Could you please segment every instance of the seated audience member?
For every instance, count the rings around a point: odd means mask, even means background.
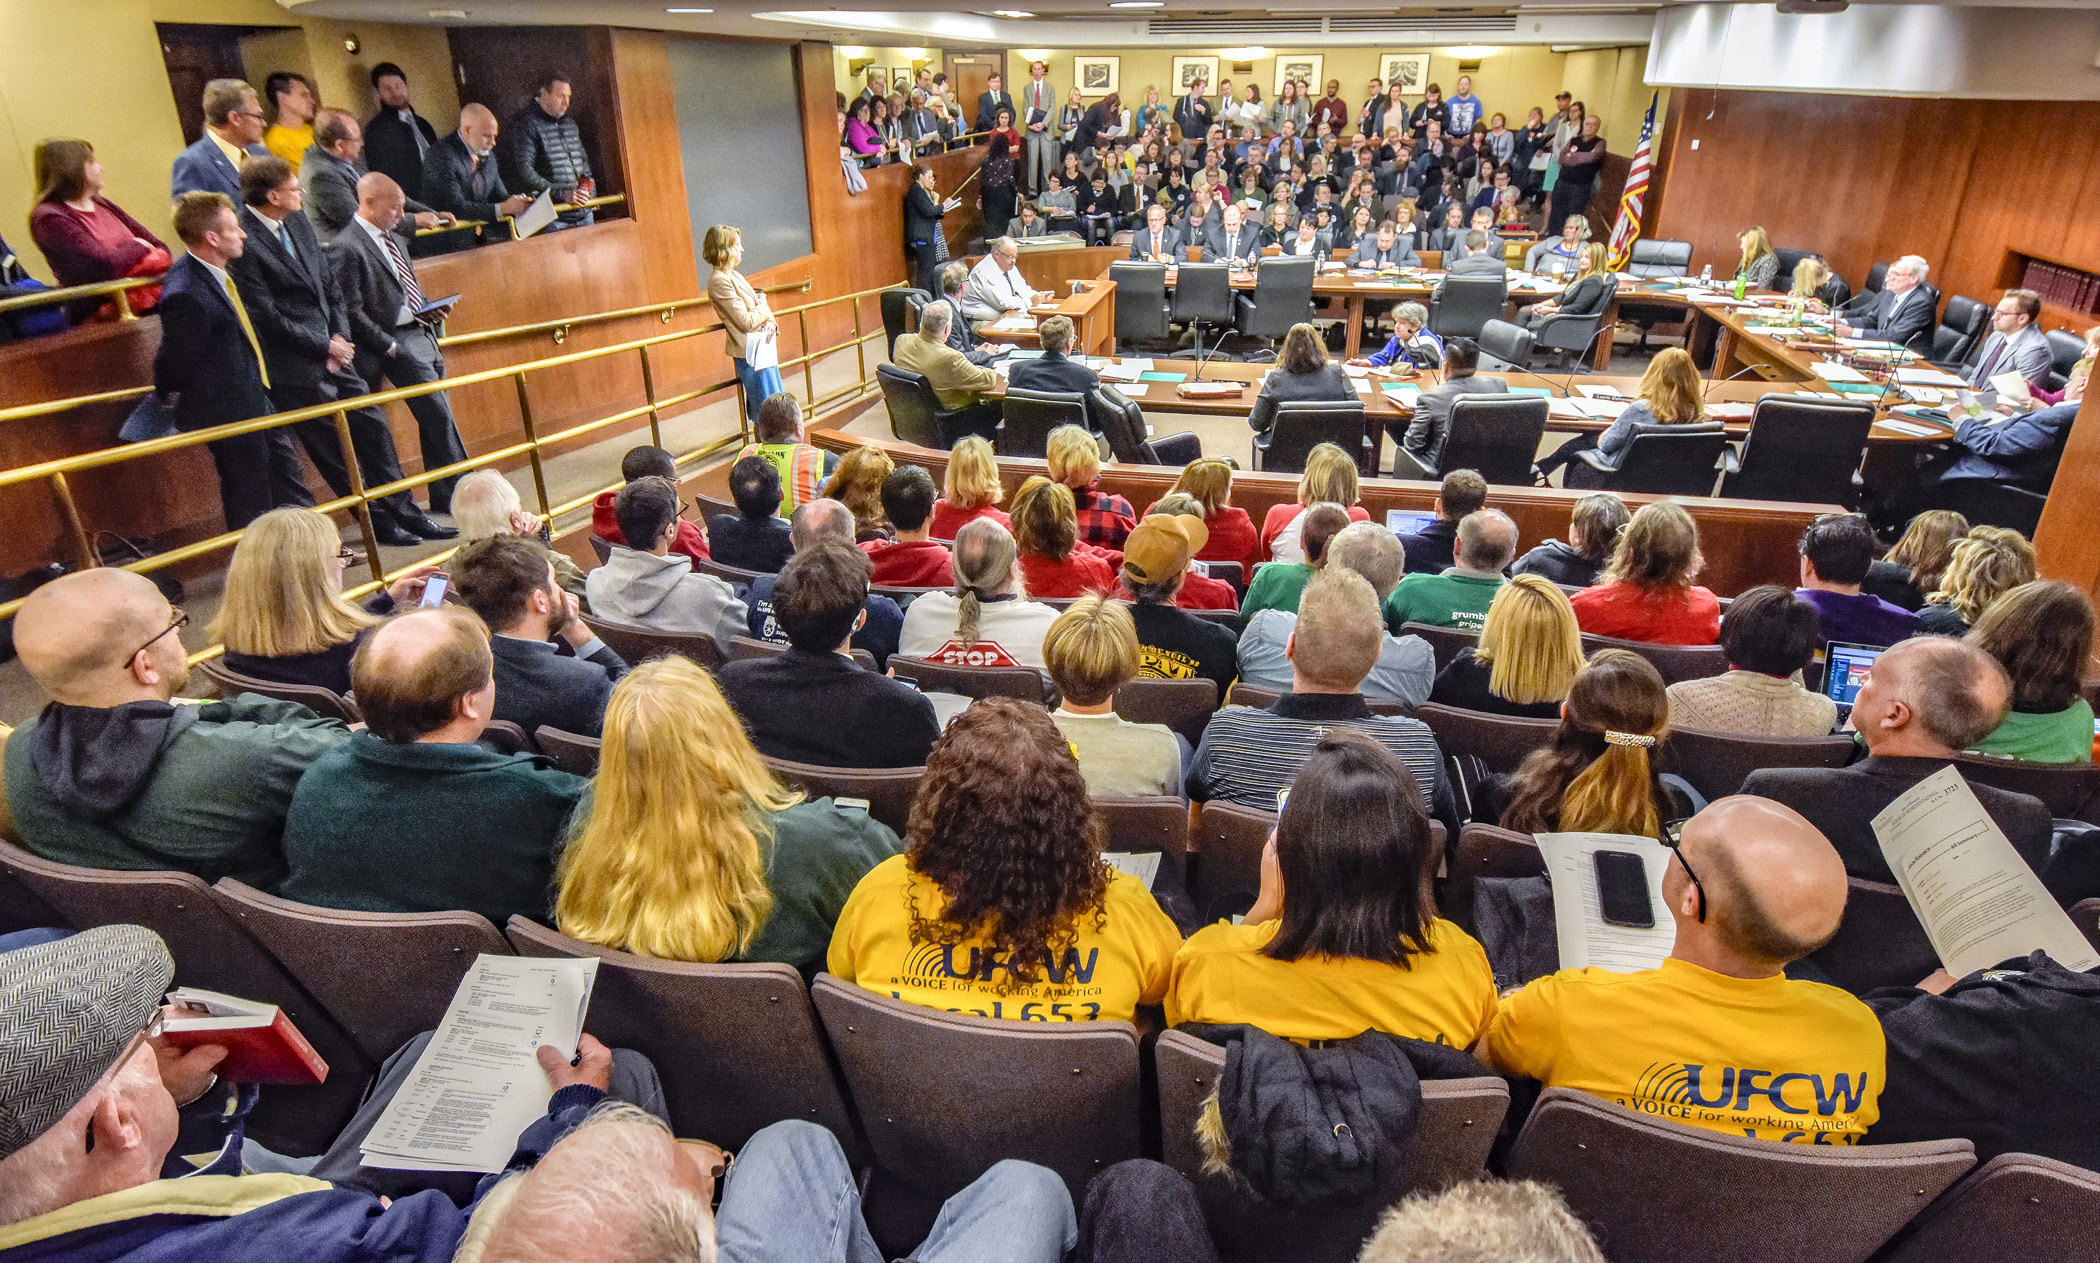
[[[1294,502],[1275,505],[1266,513],[1260,534],[1261,556],[1277,562],[1300,563],[1308,560],[1309,552],[1300,538],[1307,526],[1307,512],[1313,505],[1330,504],[1342,508],[1351,521],[1370,521],[1368,512],[1360,506],[1358,471],[1355,460],[1338,446],[1324,442],[1312,448],[1298,482]]]
[[[259,889],[275,890],[284,870],[281,842],[286,810],[308,766],[350,736],[342,723],[318,718],[302,706],[247,694],[199,706],[169,704],[190,682],[186,652],[176,632],[188,621],[144,575],[117,568],[94,568],[65,575],[31,592],[14,618],[13,641],[22,665],[51,701],[5,740],[5,799],[23,848],[47,859],[95,869],[186,871],[212,883],[227,875]]]
[[[1258,532],[1246,510],[1233,506],[1231,500],[1233,465],[1224,457],[1200,457],[1184,467],[1169,494],[1187,494],[1200,504],[1208,539],[1197,559],[1237,562],[1244,566],[1248,580],[1259,560],[1260,542]]]
[[[1286,334],[1277,355],[1277,366],[1267,374],[1249,413],[1248,422],[1260,443],[1270,438],[1278,416],[1277,405],[1288,402],[1330,402],[1344,405],[1361,400],[1341,364],[1329,362],[1325,346],[1317,329],[1307,321],[1293,325]]]
[[[782,391],[767,397],[759,406],[754,428],[755,441],[739,451],[737,460],[755,456],[766,460],[776,468],[783,494],[780,513],[791,514],[800,505],[818,497],[821,486],[836,468],[839,456],[802,441],[804,434],[801,405],[791,393]]]
[[[837,469],[823,488],[824,496],[843,504],[852,514],[856,527],[855,542],[891,538],[894,533],[882,505],[881,491],[896,467],[890,456],[870,442],[844,455]]]
[[[1388,632],[1383,637],[1378,662],[1365,678],[1361,690],[1366,697],[1397,701],[1412,707],[1428,699],[1434,671],[1434,654],[1427,642],[1414,635],[1398,636]],[[1382,603],[1400,582],[1404,558],[1396,536],[1372,523],[1351,523],[1326,544],[1323,564],[1362,574]],[[1249,619],[1237,645],[1240,678],[1252,686],[1282,691],[1292,688],[1292,668],[1285,651],[1297,622],[1296,611],[1270,608],[1259,611]]]
[[[321,687],[342,696],[351,692],[350,661],[360,640],[381,614],[415,604],[432,569],[420,567],[394,582],[363,609],[340,596],[345,569],[355,558],[330,519],[307,508],[282,508],[265,514],[251,523],[236,546],[226,576],[223,602],[206,635],[226,646],[222,664],[241,675],[281,683]]]
[[[1667,500],[1644,505],[1620,533],[1611,561],[1594,586],[1574,595],[1570,600],[1584,633],[1660,644],[1705,645],[1717,641],[1720,622],[1719,599],[1708,589],[1692,582],[1703,566],[1696,523],[1680,506]]]
[[[916,596],[906,611],[898,651],[909,657],[960,666],[1044,666],[1043,639],[1059,611],[1026,597],[1014,536],[996,522],[980,519],[966,524],[958,533],[954,551],[955,590]]]
[[[1567,540],[1548,540],[1525,553],[1512,564],[1511,575],[1536,575],[1556,584],[1579,588],[1591,586],[1610,558],[1619,532],[1630,520],[1630,512],[1617,496],[1608,492],[1595,492],[1580,499],[1572,510]]]
[[[396,616],[367,635],[353,662],[353,679],[366,727],[310,766],[293,797],[285,824],[284,851],[289,871],[279,890],[283,897],[322,907],[379,912],[474,911],[503,926],[512,914],[544,918],[557,850],[571,815],[590,783],[534,757],[498,753],[477,744],[491,720],[497,690],[487,629],[472,612],[451,604]]]
[[[1917,616],[1860,589],[1879,546],[1865,517],[1857,514],[1830,515],[1811,524],[1800,539],[1800,587],[1795,594],[1819,614],[1821,640],[1889,646],[1917,631]]]
[[[727,701],[708,673],[684,657],[669,656],[640,665],[616,687],[606,712],[605,735],[595,780],[571,827],[556,870],[555,923],[563,934],[654,959],[697,962],[772,962],[820,968],[834,925],[854,885],[878,863],[901,851],[895,834],[864,811],[788,789],[764,765]],[[830,541],[829,564],[844,571],[852,545]],[[767,665],[772,659],[730,663],[730,669]]]
[[[1661,824],[1673,814],[1671,803],[1657,776],[1652,751],[1668,733],[1669,705],[1663,682],[1655,667],[1629,650],[1600,649],[1575,676],[1563,705],[1561,723],[1550,744],[1527,755],[1508,785],[1508,804],[1500,826],[1521,832],[1596,832],[1633,834],[1661,838]]]
[[[1500,1073],[1585,1092],[1684,1124],[1731,1135],[1800,1143],[1854,1144],[1875,1124],[1885,1062],[1883,1034],[1870,1008],[1833,986],[1786,978],[1782,969],[1824,945],[1838,929],[1847,891],[1843,864],[1810,822],[1780,804],[1740,795],[1720,800],[1685,824],[1663,878],[1663,901],[1675,929],[1674,947],[1659,969],[1629,973],[1600,969],[1566,970],[1538,979],[1502,1002],[1477,1053]],[[1754,1091],[1719,1092],[1720,1067],[1756,1067],[1770,1078]],[[1678,1075],[1656,1074],[1657,1067],[1678,1067]]]
[[[1080,542],[1076,512],[1069,489],[1038,474],[1025,481],[1015,494],[1011,510],[1012,533],[1020,554],[1020,563],[1029,596],[1040,598],[1071,598],[1089,591],[1113,592],[1116,577],[1106,554]]]
[[[450,507],[455,526],[460,530],[459,548],[464,548],[480,540],[507,535],[535,540],[548,547],[560,587],[586,603],[587,574],[565,554],[551,548],[550,535],[539,515],[524,510],[516,488],[498,470],[481,468],[460,478],[454,488]],[[673,552],[694,556],[687,548],[697,546],[697,560],[707,557],[706,540],[692,524],[681,517]],[[610,516],[616,492],[603,494],[593,506],[601,504]],[[624,543],[624,536],[605,537],[594,522],[593,532],[612,543]]]
[[[875,659],[878,670],[886,669],[888,657],[896,651],[903,618],[902,610],[893,598],[871,592],[861,606],[866,616],[852,634],[850,648],[864,650]],[[791,519],[790,538],[798,554],[820,539],[833,538],[852,544],[854,537],[853,515],[837,500],[817,499],[798,508]],[[785,645],[791,643],[776,616],[772,598],[778,575],[762,574],[753,579],[744,597],[750,612],[748,633],[752,638]]]
[[[943,587],[953,585],[952,555],[948,545],[932,540],[928,525],[938,494],[930,474],[918,465],[907,465],[896,468],[885,481],[881,494],[885,514],[895,533],[893,539],[869,541],[861,546],[873,563],[872,581],[889,587]]]
[[[1080,598],[1053,622],[1044,646],[1049,672],[1063,698],[1052,718],[1073,749],[1090,794],[1099,797],[1181,796],[1184,744],[1164,725],[1132,723],[1116,715],[1114,707],[1116,691],[1139,675],[1139,640],[1129,607],[1095,593]]]
[[[1460,469],[1443,476],[1434,506],[1434,519],[1419,532],[1400,536],[1406,558],[1406,573],[1439,575],[1452,564],[1456,549],[1459,521],[1485,506],[1488,488],[1484,478],[1475,470]]]
[[[730,641],[747,629],[748,609],[725,580],[712,575],[693,573],[691,558],[671,555],[680,508],[676,487],[661,478],[644,478],[627,484],[618,494],[616,510],[627,545],[615,545],[607,562],[589,573],[586,590],[594,613],[607,619],[656,630],[710,634],[726,655]]]
[[[603,710],[614,682],[628,671],[628,665],[583,624],[575,599],[557,587],[545,547],[516,537],[496,537],[460,551],[452,565],[458,593],[490,629],[497,694],[492,719],[517,723],[529,735],[542,725],[583,736],[599,736]],[[571,647],[574,657],[558,656],[550,638],[558,634]]]
[[[1189,610],[1208,609],[1238,611],[1238,597],[1231,584],[1209,576],[1193,557],[1173,602],[1177,608]],[[1146,516],[1160,515],[1188,519],[1202,528],[1198,546],[1208,546],[1208,528],[1202,504],[1187,494],[1171,492],[1147,509]],[[1130,599],[1126,588],[1121,594],[1124,599]]]
[[[644,445],[629,450],[622,459],[621,469],[623,481],[630,483],[644,477],[661,477],[677,487],[679,482],[674,459],[664,448]],[[593,502],[593,533],[610,544],[623,544],[628,542],[620,532],[615,507],[616,491],[601,494]],[[699,525],[681,517],[672,551],[700,561],[710,559],[709,540]],[[463,525],[462,547],[472,541],[465,538]],[[475,478],[481,471],[466,477]]]
[[[942,495],[935,503],[929,531],[933,539],[952,541],[962,525],[979,517],[987,517],[1003,525],[1010,525],[1009,515],[997,507],[1005,497],[994,452],[990,442],[979,436],[972,435],[961,440],[951,449],[944,473]]]
[[[1736,596],[1723,621],[1720,640],[1730,668],[1723,675],[1680,681],[1668,687],[1671,725],[1714,732],[1773,737],[1807,737],[1828,734],[1837,722],[1836,703],[1827,696],[1807,690],[1798,678],[1825,640],[1815,609],[1798,595],[1776,585],[1761,585]]]
[[[1940,577],[1950,562],[1954,547],[1969,533],[1970,525],[1962,514],[1947,510],[1928,510],[1913,517],[1895,546],[1882,558],[1871,563],[1861,589],[1914,614],[1924,609],[1927,594],[1939,588]]]
[[[730,662],[719,670],[722,691],[743,720],[755,747],[767,757],[832,767],[914,767],[922,765],[940,730],[931,704],[911,686],[862,668],[847,653],[869,597],[867,559],[842,539],[829,535],[812,540],[785,565],[770,591],[771,614],[790,643],[784,654]]]
[[[1275,561],[1263,564],[1256,570],[1247,595],[1240,605],[1242,628],[1249,626],[1254,616],[1264,609],[1295,611],[1304,589],[1324,563],[1325,551],[1334,536],[1353,523],[1350,513],[1337,503],[1315,503],[1305,510],[1294,523],[1298,528],[1296,540],[1304,557],[1301,561]]]
[[[738,460],[731,468],[728,482],[731,496],[738,509],[737,515],[715,514],[708,524],[711,555],[718,564],[765,573],[777,572],[793,552],[787,521],[777,515],[783,498],[778,473],[772,462],[757,455]]]
[[[2081,678],[2092,647],[2094,615],[2091,603],[2080,590],[2059,581],[2040,581],[2019,586],[1991,603],[1965,640],[1993,657],[2005,670],[2012,686],[2011,709],[1990,734],[1967,748],[1972,751],[2041,763],[2069,764],[2093,762],[2094,726],[2092,708],[2082,695]]]
[[[1998,597],[2037,578],[2036,559],[2031,543],[2016,530],[1979,524],[1956,544],[1936,590],[1931,592],[1919,614],[1918,630],[1922,633],[1951,636],[1963,636]]]
[[[91,285],[136,276],[153,276],[165,272],[171,264],[170,250],[152,232],[104,196],[103,168],[90,144],[82,139],[50,138],[36,144],[34,164],[38,198],[29,216],[30,237],[46,258],[58,287]],[[89,297],[67,305],[67,315],[76,322],[101,314],[116,315],[113,298]],[[133,313],[151,310],[157,303],[157,286],[129,291],[126,302]]]
[[[1504,395],[1509,389],[1505,377],[1476,374],[1479,355],[1478,343],[1472,338],[1454,336],[1444,344],[1442,357],[1443,381],[1420,392],[1408,422],[1386,421],[1386,431],[1396,445],[1394,477],[1423,478],[1434,476],[1448,434],[1454,405],[1467,396]]]
[[[972,432],[988,439],[996,434],[1003,413],[1000,402],[986,398],[984,393],[1000,383],[998,375],[989,367],[974,363],[947,343],[954,310],[946,303],[928,303],[921,313],[918,331],[897,338],[893,360],[896,366],[925,376],[943,412],[959,414],[943,420],[942,440],[950,445]]]
[[[1040,356],[1015,362],[1008,372],[1008,387],[1045,392],[1078,393],[1085,402],[1087,414],[1091,419],[1096,414],[1091,393],[1101,385],[1098,374],[1080,362],[1070,359],[1067,354],[1073,344],[1074,330],[1070,317],[1052,316],[1041,323],[1038,332],[1042,352]],[[1097,429],[1099,422],[1091,422]]]
[[[1148,516],[1126,542],[1121,569],[1121,590],[1128,594],[1139,643],[1139,677],[1178,679],[1207,678],[1215,683],[1222,704],[1236,675],[1236,639],[1232,629],[1178,607],[1177,598],[1189,578],[1192,559],[1204,541],[1204,526],[1199,518],[1157,513]]]
[[[943,1010],[1010,1019],[1059,1022],[1133,1019],[1137,1006],[1160,1003],[1181,935],[1141,881],[1102,862],[1103,833],[1071,744],[1039,704],[997,697],[977,700],[953,720],[932,753],[912,808],[905,854],[883,861],[858,884],[838,921],[827,959],[829,973],[878,993]]]
[[[1073,424],[1054,428],[1046,440],[1047,477],[1069,489],[1074,500],[1079,541],[1102,549],[1119,550],[1138,522],[1134,510],[1126,498],[1102,491],[1099,485],[1100,459],[1098,442],[1090,431]]]
[[[1216,713],[1205,731],[1188,778],[1189,797],[1198,801],[1222,800],[1274,811],[1278,791],[1287,788],[1300,766],[1327,733],[1339,727],[1362,732],[1393,752],[1408,768],[1433,816],[1455,833],[1456,810],[1437,744],[1426,725],[1411,718],[1374,715],[1364,703],[1360,685],[1379,659],[1384,631],[1374,590],[1356,571],[1335,567],[1324,569],[1306,588],[1286,651],[1293,667],[1293,689],[1268,710],[1232,705]]]
[[[1830,840],[1852,876],[1893,885],[1895,881],[1870,821],[1898,797],[1994,732],[2009,713],[2012,694],[2008,675],[1985,650],[1945,637],[1921,637],[1901,642],[1877,658],[1858,690],[1850,720],[1866,748],[1867,758],[1843,768],[1758,769],[1746,778],[1742,792],[1777,801],[1797,810]],[[2052,854],[2052,827],[2049,809],[2031,796],[2000,790],[1972,779],[1968,783],[1986,811],[2022,857],[2039,873]]]
[[[1561,718],[1563,703],[1585,662],[1580,630],[1568,599],[1557,586],[1536,575],[1518,575],[1496,591],[1488,609],[1476,644],[1462,648],[1437,675],[1428,701],[1478,712],[1525,718]]]
[[[1459,1263],[1463,1260],[1522,1259],[1530,1263],[1605,1263],[1589,1230],[1551,1186],[1531,1181],[1478,1180],[1458,1184],[1438,1193],[1412,1193],[1386,1213],[1356,1263]]]
[[[1659,351],[1644,373],[1635,398],[1601,434],[1574,436],[1536,464],[1541,472],[1549,475],[1566,464],[1563,487],[1595,487],[1604,475],[1574,458],[1577,452],[1593,450],[1615,468],[1634,439],[1642,433],[1666,432],[1670,427],[1707,422],[1705,387],[1689,354],[1680,347]]]
[[[1465,1049],[1478,1039],[1497,1009],[1495,981],[1484,949],[1458,926],[1440,917],[1428,890],[1442,856],[1414,778],[1391,752],[1366,736],[1344,730],[1323,737],[1299,768],[1263,857],[1260,893],[1240,925],[1221,921],[1197,932],[1178,951],[1165,1004],[1168,1023],[1248,1024],[1288,1040],[1342,1040],[1368,1030]]]
[[[1466,515],[1459,523],[1453,563],[1439,574],[1411,573],[1402,578],[1384,604],[1387,621],[1395,629],[1408,622],[1473,629],[1483,626],[1488,607],[1503,582],[1502,573],[1514,557],[1518,535],[1514,521],[1497,509],[1482,509]]]

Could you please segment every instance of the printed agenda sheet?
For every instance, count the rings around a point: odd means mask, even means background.
[[[1674,947],[1674,924],[1663,901],[1662,883],[1670,852],[1655,839],[1640,836],[1599,833],[1535,834],[1551,879],[1561,969],[1596,967],[1616,972],[1638,972],[1658,968]],[[1655,927],[1646,929],[1608,924],[1603,919],[1592,855],[1599,850],[1628,852],[1640,856],[1649,887]]]

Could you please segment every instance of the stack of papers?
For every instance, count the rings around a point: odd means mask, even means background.
[[[1113,869],[1137,878],[1150,890],[1154,884],[1161,861],[1161,852],[1130,853],[1104,852],[1102,857]]]
[[[1824,360],[1814,366],[1816,373],[1826,381],[1833,383],[1866,383],[1870,380],[1858,370],[1835,360]]]
[[[988,327],[992,330],[1010,332],[1032,331],[1037,327],[1034,317],[1024,312],[1005,316],[994,322]]]
[[[1411,409],[1415,406],[1420,394],[1419,388],[1399,383],[1382,383],[1380,388],[1398,405]]]
[[[1134,358],[1104,365],[1099,371],[1099,376],[1103,381],[1128,383],[1138,381],[1141,374],[1151,369],[1153,361],[1149,358]]]
[[[1958,389],[1967,385],[1962,379],[1930,365],[1921,365],[1899,369],[1896,374],[1899,384]]]

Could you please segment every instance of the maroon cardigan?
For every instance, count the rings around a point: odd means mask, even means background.
[[[150,250],[135,240],[109,249],[87,229],[78,213],[58,202],[44,202],[34,207],[29,218],[31,237],[46,258],[60,287],[91,284],[123,278]],[[150,230],[105,198],[96,197],[97,205],[115,215],[132,235],[150,242],[153,247],[167,248]],[[69,305],[69,315],[76,321],[90,317],[106,299],[89,298]]]

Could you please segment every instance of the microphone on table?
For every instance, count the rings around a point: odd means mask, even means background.
[[[1580,357],[1571,359],[1568,373],[1561,386],[1561,393],[1564,397],[1572,395],[1572,384],[1574,376],[1582,374],[1581,365],[1586,362],[1597,339],[1616,327],[1604,325],[1600,319],[1599,327],[1585,344]]]
[[[1711,405],[1711,394],[1714,386],[1743,376],[1757,370],[1757,365],[1746,365],[1745,367],[1725,377],[1717,378],[1710,378],[1706,389],[1702,394],[1702,405]]]
[[[1209,358],[1217,352],[1222,346],[1223,341],[1231,334],[1232,330],[1228,328],[1221,333],[1216,344],[1208,350],[1199,355],[1196,370],[1190,381],[1200,381],[1203,368]],[[1201,346],[1199,338],[1198,346]]]

